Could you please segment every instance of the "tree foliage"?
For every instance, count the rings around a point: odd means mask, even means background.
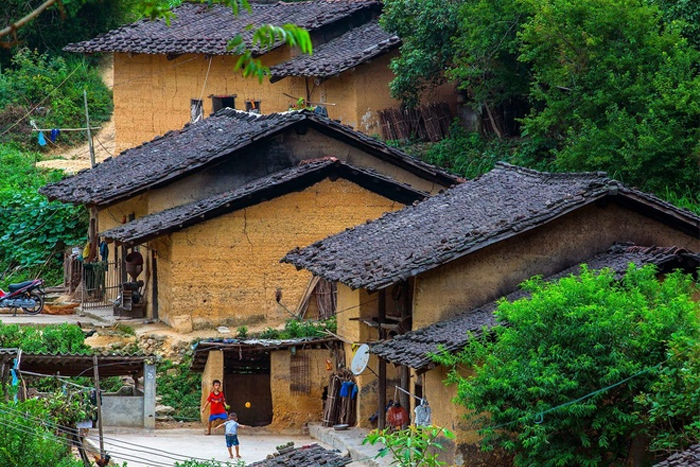
[[[29,153],[24,153],[5,144],[0,150],[0,165],[3,169],[3,175],[0,179],[0,238],[0,285],[4,286],[10,283],[41,276],[50,284],[62,282],[62,253],[66,247],[83,243],[87,229],[87,213],[84,208],[50,201],[37,193],[37,189],[50,181],[58,180],[63,175],[54,171],[48,172],[37,169],[33,163],[40,155]]]
[[[517,466],[604,466],[626,459],[632,440],[649,429],[657,441],[681,431],[700,415],[700,408],[684,388],[697,385],[697,376],[684,381],[677,379],[690,351],[696,346],[700,329],[698,322],[698,304],[690,298],[695,286],[689,277],[679,273],[669,274],[662,283],[655,278],[655,268],[649,266],[639,269],[631,265],[622,281],[617,281],[611,271],[591,271],[583,266],[581,276],[565,278],[555,284],[546,284],[536,277],[522,285],[532,293],[531,298],[501,303],[496,312],[499,321],[509,325],[497,327],[491,336],[473,340],[460,355],[437,357],[443,364],[473,366],[474,375],[466,378],[453,371],[449,379],[458,387],[457,403],[473,411],[471,417],[484,436],[483,443],[488,449],[498,446],[514,453]]]
[[[63,55],[62,48],[69,43],[91,39],[99,34],[115,28],[136,18],[135,5],[138,0],[62,0],[42,13],[31,21],[16,31],[17,44],[9,48],[0,48],[0,63],[4,68],[9,64],[12,56],[21,48],[27,48],[56,55]],[[3,0],[0,4],[0,28],[14,23],[22,17],[30,13],[44,2],[41,0]],[[15,37],[11,35],[2,39],[13,42]]]
[[[549,165],[555,170],[603,170],[629,184],[657,192],[669,187],[682,191],[699,189],[698,162],[700,155],[700,53],[697,33],[700,3],[689,0],[466,0],[459,2],[437,2],[425,11],[412,7],[411,0],[386,0],[385,28],[401,33],[403,43],[400,56],[391,65],[397,76],[391,85],[394,96],[412,105],[426,85],[444,76],[455,80],[473,107],[489,119],[498,106],[529,102],[529,113],[521,122],[519,141],[530,150],[537,147],[536,158],[522,157],[536,165]]]
[[[0,74],[0,142],[13,142],[23,148],[38,150],[37,133],[32,131],[31,120],[40,128],[80,128],[85,126],[85,116],[83,90],[87,90],[91,124],[96,125],[109,119],[113,108],[111,92],[102,81],[96,68],[90,67],[87,61],[81,57],[64,58],[22,48],[13,56],[11,68],[4,69]],[[58,142],[84,142],[87,138],[85,132],[65,133],[61,134]]]
[[[92,349],[84,343],[85,337],[79,326],[72,324],[50,325],[40,328],[21,326],[16,324],[6,325],[0,323],[0,348],[20,348],[27,353],[45,353],[54,354],[59,353],[82,354],[92,354]]]

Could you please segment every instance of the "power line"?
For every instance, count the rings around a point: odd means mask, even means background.
[[[29,111],[12,125],[5,130],[0,134],[0,138],[1,138],[35,111],[55,92],[65,84],[68,80],[83,64],[83,62],[74,68],[74,69],[63,81],[50,92],[33,108]]]

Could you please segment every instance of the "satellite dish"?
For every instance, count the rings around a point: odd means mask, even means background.
[[[351,372],[356,376],[361,374],[366,368],[368,364],[370,355],[369,352],[369,346],[366,344],[362,344],[356,351],[352,359],[350,366]]]

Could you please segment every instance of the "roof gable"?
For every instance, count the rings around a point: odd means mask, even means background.
[[[398,36],[383,31],[377,21],[373,21],[354,29],[337,38],[315,48],[312,55],[300,55],[289,61],[270,67],[271,83],[289,76],[302,76],[326,78],[336,75],[400,46],[400,40]]]
[[[91,40],[70,44],[64,47],[65,51],[81,53],[112,52],[154,54],[184,54],[189,53],[219,55],[234,54],[227,47],[227,43],[238,34],[242,35],[245,41],[252,50],[259,54],[265,51],[251,46],[252,31],[245,29],[250,24],[268,24],[281,25],[287,23],[292,23],[308,30],[313,31],[348,17],[354,13],[364,9],[380,9],[380,3],[375,0],[316,0],[301,2],[279,2],[272,4],[251,4],[252,9],[251,13],[242,10],[238,17],[234,17],[231,8],[221,5],[208,6],[203,4],[185,3],[172,10],[176,17],[168,24],[163,20],[141,20],[100,35]],[[279,42],[274,48],[283,44]]]
[[[611,197],[629,205],[643,206],[660,218],[696,236],[700,236],[700,217],[684,210],[679,209],[651,195],[627,188],[602,173],[544,173],[499,162],[491,172],[447,190],[443,193],[398,211],[386,214],[379,219],[327,238],[305,248],[290,251],[282,261],[307,269],[324,279],[341,282],[353,288],[380,289],[462,257],[472,252],[537,227],[598,200]]]
[[[246,207],[306,188],[324,179],[341,177],[353,181],[364,188],[405,204],[424,198],[427,194],[371,171],[360,169],[331,158],[311,161],[302,164],[253,181],[242,187],[146,216],[102,233],[107,240],[127,244],[139,244],[149,240]]]
[[[381,159],[403,168],[423,178],[448,186],[461,180],[443,170],[414,158],[379,141],[341,124],[307,110],[261,115],[229,109],[223,109],[210,117],[181,129],[169,132],[137,147],[125,151],[117,157],[108,159],[95,167],[41,188],[40,192],[52,200],[56,199],[75,204],[106,206],[140,194],[151,188],[167,185],[191,173],[222,162],[234,153],[248,148],[283,132],[296,128],[303,132],[306,124],[322,133],[356,147]]]
[[[474,309],[463,312],[454,317],[396,337],[392,339],[383,341],[371,348],[371,352],[395,364],[406,365],[415,369],[422,369],[433,363],[428,354],[438,352],[441,347],[450,352],[464,348],[470,337],[480,335],[484,329],[488,329],[498,324],[494,314],[500,300],[496,300]],[[597,255],[584,262],[590,269],[597,270],[609,267],[618,277],[622,277],[630,263],[640,267],[649,264],[655,264],[662,273],[679,267],[685,270],[696,270],[700,263],[700,254],[673,247],[666,248],[616,245],[603,254]],[[545,279],[549,283],[567,276],[579,274],[580,264],[564,270]],[[518,290],[505,296],[508,301],[513,301],[530,296],[529,292]]]

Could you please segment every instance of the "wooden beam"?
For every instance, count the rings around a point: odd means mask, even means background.
[[[386,365],[386,360],[380,357],[379,357],[378,380],[378,429],[381,430],[386,427],[386,390],[387,386]],[[385,333],[381,326],[384,322],[386,318],[386,289],[381,289],[378,293],[378,319],[379,327],[378,331],[380,340],[384,339]]]

